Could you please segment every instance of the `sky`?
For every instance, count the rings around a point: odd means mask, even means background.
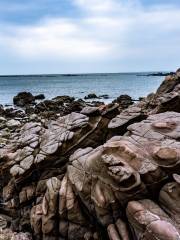
[[[142,71],[173,71],[180,67],[180,0],[73,0],[0,0],[0,74],[46,74],[69,73],[135,72]]]

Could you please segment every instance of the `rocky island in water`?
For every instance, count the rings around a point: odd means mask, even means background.
[[[60,96],[50,100],[44,100],[44,95],[34,96],[30,93],[20,93],[14,97],[14,103],[18,108],[0,108],[0,189],[0,239],[7,240],[67,240],[176,240],[180,239],[180,69],[177,72],[167,76],[155,94],[151,94],[135,103],[128,95],[121,96],[112,103],[105,106],[100,100],[90,103],[67,96]]]

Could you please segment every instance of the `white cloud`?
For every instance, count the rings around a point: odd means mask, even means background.
[[[98,12],[103,13],[109,11],[114,11],[114,9],[118,6],[119,8],[119,4],[116,1],[112,0],[90,0],[92,1],[84,0],[75,0],[75,4],[80,7],[84,9],[83,10],[94,12]]]
[[[63,19],[48,19],[35,26],[17,27],[15,29],[11,29],[14,34],[9,36],[8,34],[4,33],[0,38],[0,42],[4,43],[9,48],[16,52],[16,54],[21,56],[25,58],[33,58],[37,59],[46,57],[63,58],[76,58],[87,57],[87,56],[95,58],[104,54],[110,53],[110,47],[104,45],[97,39],[92,38],[86,34],[86,29],[78,22],[74,22],[69,20]]]
[[[85,12],[91,14],[101,15],[101,16],[105,14],[108,15],[112,14],[121,13],[121,14],[126,13],[130,10],[134,8],[140,7],[141,5],[139,1],[140,0],[90,0],[73,0],[75,5],[76,5],[82,9],[83,11],[87,11]]]
[[[61,61],[66,60],[82,63],[91,61],[98,64],[102,68],[101,61],[109,61],[109,67],[113,69],[112,65],[116,62],[117,67],[118,63],[126,69],[128,62],[134,61],[134,66],[139,65],[139,70],[145,61],[150,61],[151,67],[158,60],[162,62],[161,66],[165,66],[168,62],[166,58],[168,54],[171,58],[175,57],[176,61],[180,60],[180,49],[179,45],[180,37],[180,29],[179,25],[180,19],[180,9],[173,6],[161,6],[148,8],[143,8],[138,0],[131,0],[127,1],[121,0],[73,0],[75,4],[83,14],[81,17],[73,18],[49,18],[42,20],[38,23],[31,26],[12,26],[8,25],[0,27],[0,48],[6,49],[18,57],[24,59],[30,59],[35,61],[45,59]]]

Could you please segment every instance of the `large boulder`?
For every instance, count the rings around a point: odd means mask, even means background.
[[[41,100],[45,99],[45,95],[43,94],[39,94],[34,96],[35,98],[35,100]]]
[[[111,120],[108,126],[110,132],[112,136],[115,135],[120,135],[124,134],[127,130],[127,128],[130,124],[141,121],[142,120],[146,117],[145,116],[143,112],[141,107],[137,105],[134,104],[128,108],[122,111],[121,113]]]
[[[12,119],[6,122],[6,126],[9,128],[16,128],[20,126],[21,125],[20,121]]]
[[[13,99],[13,103],[18,106],[23,107],[29,104],[34,104],[35,102],[35,97],[29,92],[21,92],[17,94]]]

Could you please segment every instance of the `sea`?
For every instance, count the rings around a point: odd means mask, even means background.
[[[102,95],[109,94],[109,99],[100,99],[106,103],[108,103],[123,94],[127,94],[135,100],[139,99],[139,97],[145,97],[150,93],[155,92],[165,77],[161,76],[146,76],[153,72],[145,73],[137,73],[123,73],[89,74],[61,74],[39,75],[26,75],[4,76],[0,76],[0,104],[5,105],[13,105],[13,97],[18,93],[24,91],[30,92],[34,95],[43,93],[47,99],[52,99],[53,97],[65,95],[73,96],[77,99],[83,98],[90,93],[94,93],[97,95]]]

